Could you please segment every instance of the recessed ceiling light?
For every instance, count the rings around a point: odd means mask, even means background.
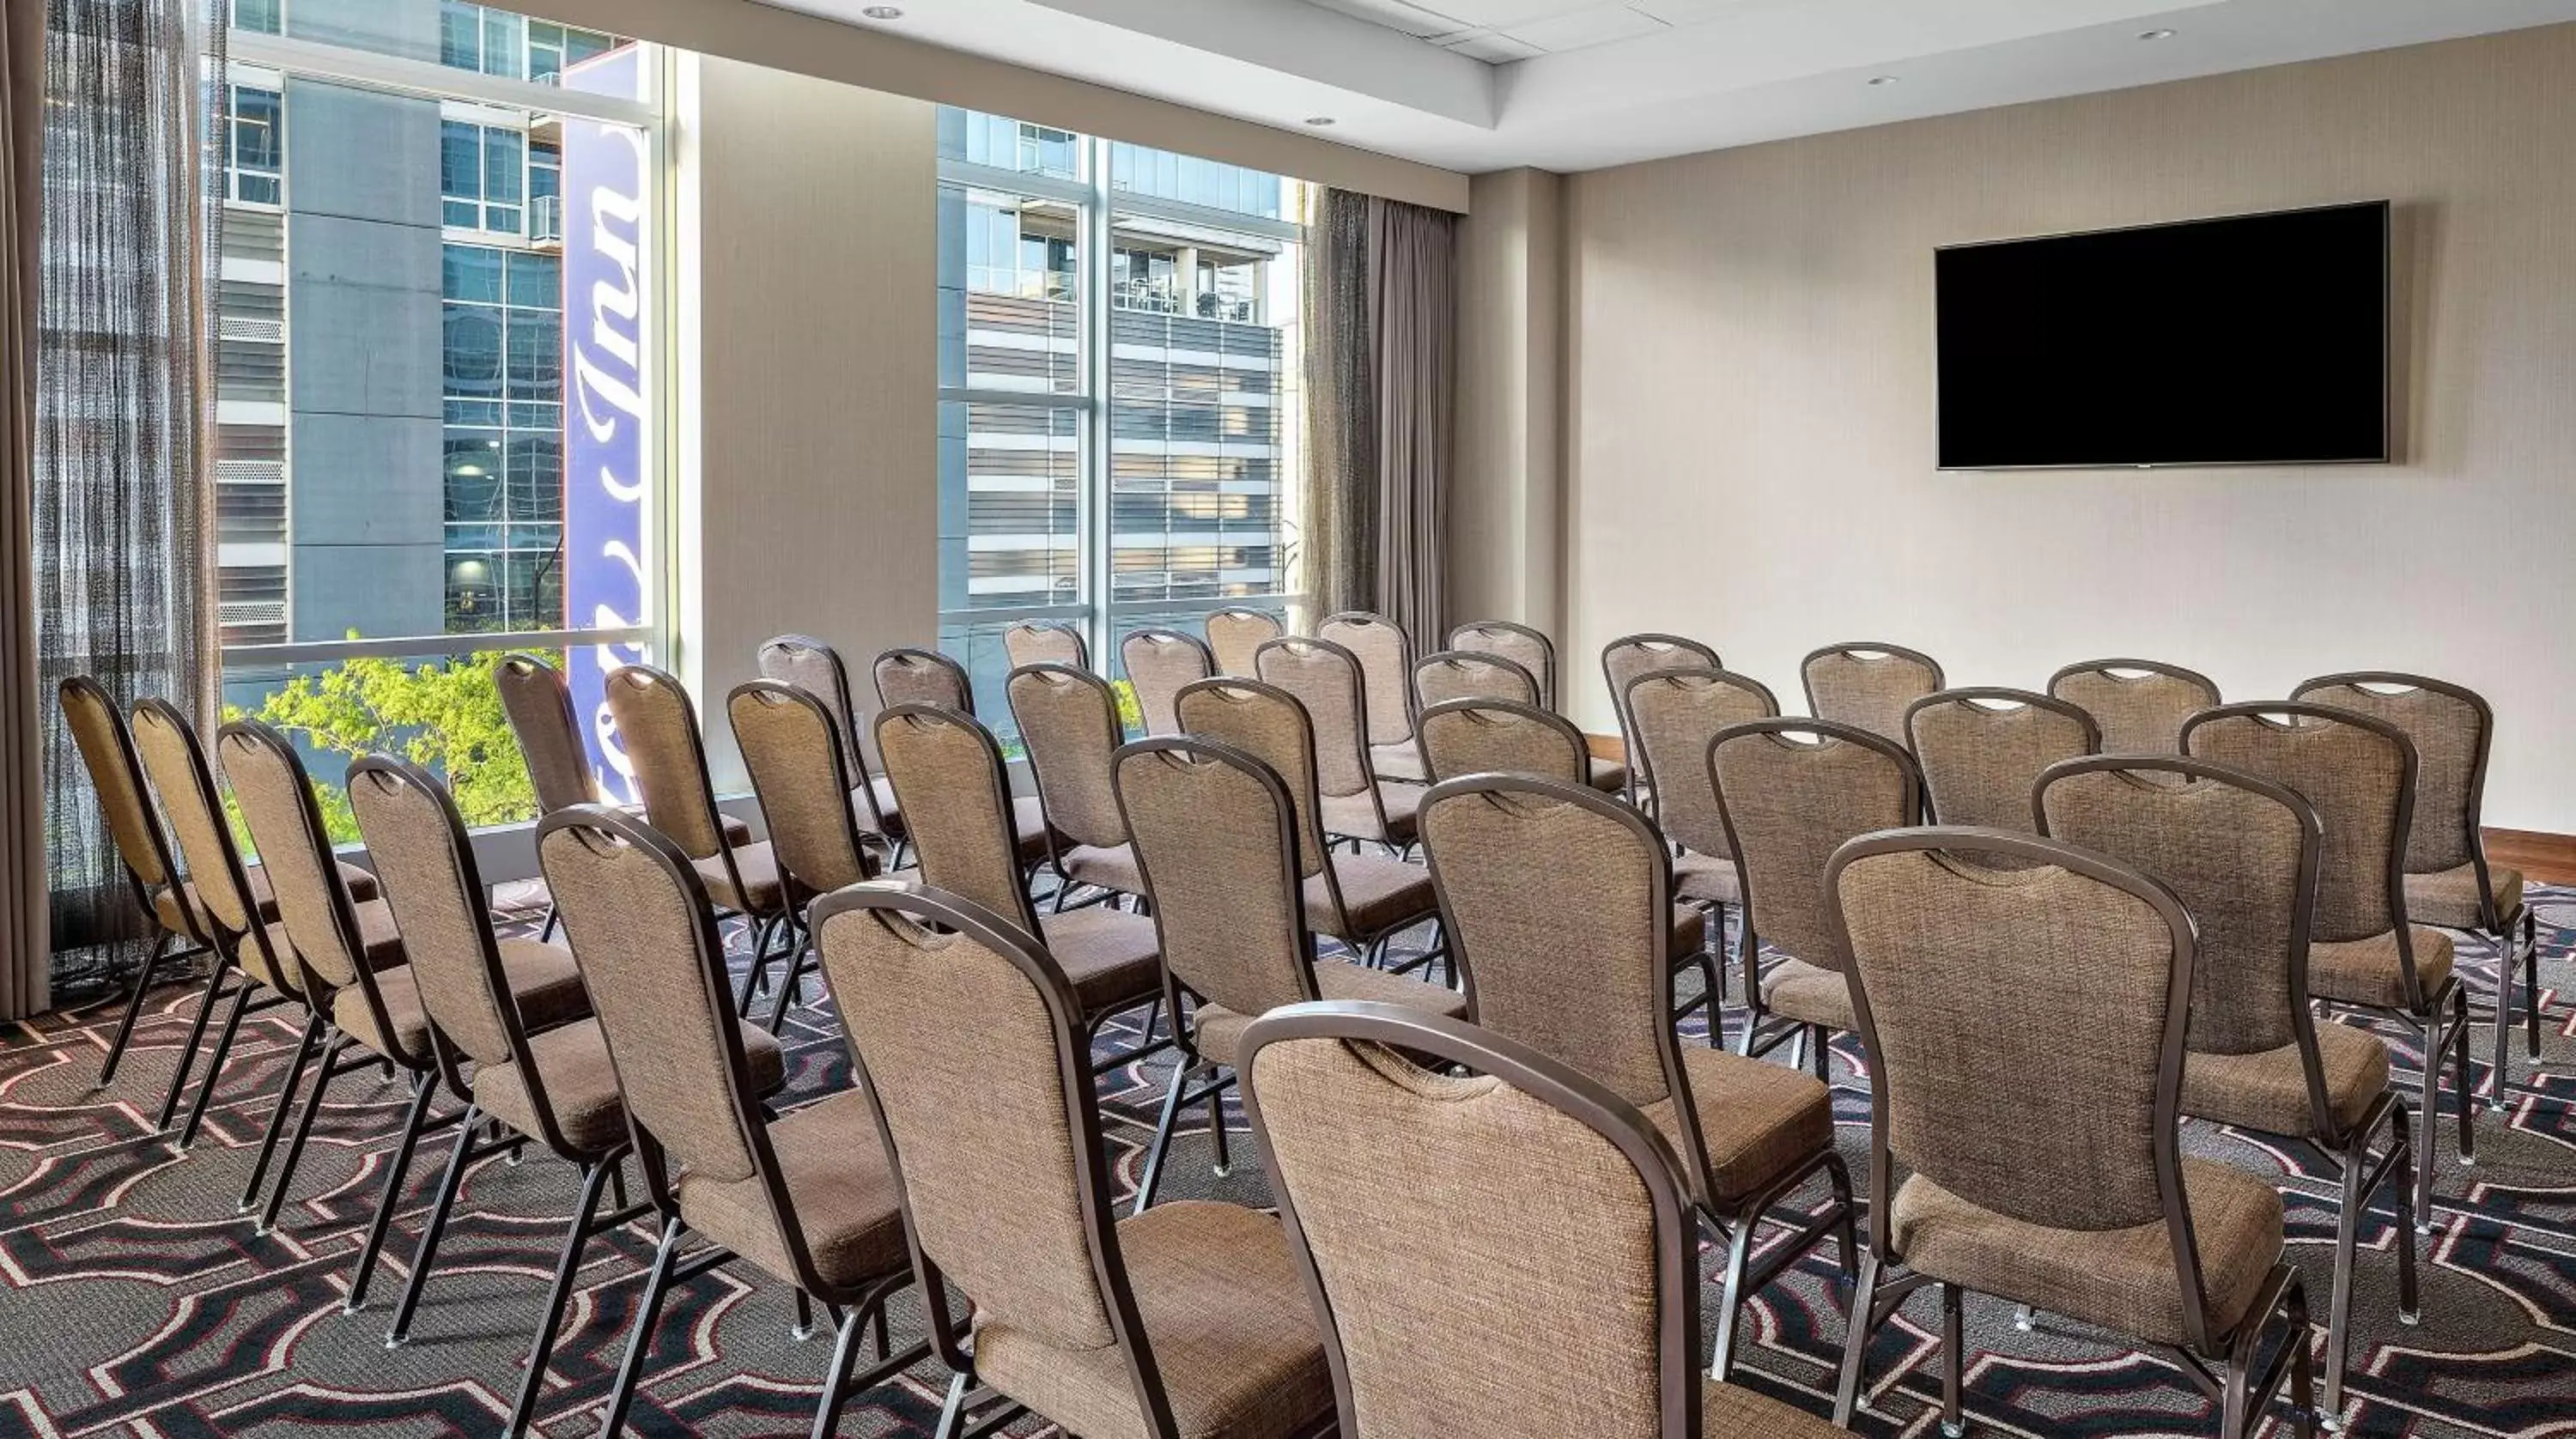
[[[1881,87],[1899,83],[1901,77],[1893,75],[1881,75],[1869,78],[1867,84],[1874,87]]]
[[[1306,117],[1303,123],[1308,126],[1321,128],[1334,126],[1337,122],[1333,116],[1319,116]]]
[[[873,5],[863,9],[861,13],[864,18],[880,21],[892,21],[902,19],[905,12],[899,7],[888,5]]]
[[[2142,32],[2136,37],[2142,41],[2154,42],[2173,38],[2178,32],[2169,28],[2159,28]]]

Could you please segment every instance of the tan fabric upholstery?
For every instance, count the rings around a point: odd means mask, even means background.
[[[2390,892],[2391,856],[2405,842],[2398,817],[2407,795],[2405,746],[2361,725],[2303,716],[2297,724],[2281,724],[2261,715],[2227,715],[2193,727],[2186,739],[2193,756],[2266,777],[2302,795],[2317,811],[2324,833],[2313,937],[2320,944],[2367,939],[2391,931],[2397,922]]]
[[[194,924],[179,911],[182,903],[202,909],[193,879],[182,879],[176,889],[161,887],[150,891],[156,920],[172,932],[187,932]],[[264,869],[253,864],[244,871],[250,899],[263,923],[274,922],[278,916],[277,905]],[[341,881],[354,901],[361,902],[379,896],[378,881],[374,875],[346,862],[335,862]]]
[[[2313,996],[2345,1003],[2409,1009],[2397,932],[2393,930],[2357,941],[2313,942],[2310,952],[2309,990]],[[2447,981],[2454,969],[2455,949],[2449,934],[2422,926],[2411,926],[2411,936],[2415,970],[2420,989],[2429,996]]]
[[[876,767],[872,733],[862,716],[842,658],[835,649],[807,636],[777,636],[760,646],[757,663],[762,678],[794,687],[817,701],[831,720],[854,786],[861,783]]]
[[[1277,777],[1209,753],[1153,751],[1128,754],[1117,764],[1116,781],[1145,864],[1152,871],[1154,912],[1164,963],[1179,982],[1211,1005],[1249,1016],[1316,996],[1312,983],[1304,978],[1311,950],[1293,851],[1295,811]],[[1428,873],[1420,874],[1428,902]]]
[[[1901,1184],[1893,1203],[1894,1241],[1910,1267],[1920,1273],[2153,1343],[2181,1346],[2189,1343],[2170,1233],[2163,1219],[2114,1229],[2079,1229],[2042,1226],[1975,1205],[1918,1173]],[[2283,1206],[2278,1190],[2260,1179],[2211,1162],[2185,1158],[2181,1163],[2204,1284],[2210,1333],[2226,1336],[2245,1318],[2267,1275],[2284,1250]]]
[[[1266,644],[1258,654],[1259,679],[1293,696],[1305,709],[1312,736],[1317,793],[1326,800],[1366,796],[1373,777],[1368,763],[1366,718],[1363,711],[1363,673],[1356,658],[1338,646],[1317,640],[1283,639]]]
[[[1616,717],[1633,756],[1638,750],[1633,720],[1627,709],[1627,697],[1634,681],[1648,674],[1680,669],[1722,669],[1722,661],[1714,650],[1699,642],[1668,635],[1633,635],[1610,642],[1602,651],[1602,664]]]
[[[825,894],[870,877],[872,866],[862,846],[849,796],[848,745],[824,704],[798,691],[746,685],[734,691],[726,703],[729,721],[762,811],[772,867],[794,877],[804,895]],[[817,783],[826,776],[839,776],[830,783]],[[736,850],[739,865],[747,848]]]
[[[1691,1045],[1678,1050],[1708,1157],[1708,1198],[1723,1209],[1803,1165],[1833,1145],[1832,1100],[1826,1085],[1808,1075],[1776,1064]],[[1681,1154],[1688,1154],[1676,1100],[1669,1098],[1644,1108],[1644,1114]]]
[[[1676,896],[1682,899],[1729,905],[1741,903],[1741,887],[1735,862],[1692,851],[1676,856],[1673,866]]]
[[[372,971],[400,962],[400,943],[389,914],[373,905],[365,918],[354,914],[344,893],[337,888],[338,865],[320,821],[304,766],[282,738],[261,726],[227,724],[218,741],[218,752],[237,805],[276,898],[280,921],[272,931],[272,944],[281,930],[303,964],[333,989],[359,982],[361,965]]]
[[[1159,943],[1154,922],[1145,916],[1100,906],[1041,916],[1041,937],[1075,989],[1087,1015],[1109,1013],[1143,1001],[1155,992],[1160,973]]]
[[[906,704],[926,704],[953,708],[969,715],[975,713],[972,689],[962,668],[952,658],[927,651],[895,650],[879,656],[871,670],[882,708],[889,709]]]
[[[1210,614],[1205,622],[1206,637],[1218,675],[1242,678],[1256,678],[1255,654],[1259,646],[1284,632],[1280,622],[1271,615],[1252,610],[1232,609]]]
[[[1587,762],[1588,778],[1591,788],[1610,793],[1616,793],[1626,789],[1631,773],[1624,763],[1591,755]]]
[[[1005,627],[1002,638],[1006,657],[1010,666],[1015,669],[1042,663],[1062,664],[1081,669],[1088,669],[1087,646],[1079,631],[1062,623],[1020,622]]]
[[[2240,1054],[2192,1053],[2185,1062],[2181,1108],[2187,1117],[2279,1134],[2308,1135],[2313,1129],[2312,1109],[2303,1059],[2295,1043],[2274,1050]],[[2387,1046],[2367,1030],[2339,1024],[2315,1025],[2329,1113],[2338,1129],[2349,1130],[2388,1087],[2390,1068]]]
[[[1465,1017],[1465,997],[1450,989],[1409,976],[1393,974],[1337,959],[1324,959],[1312,965],[1317,998],[1327,1001],[1394,1004],[1452,1017]],[[1217,1064],[1234,1065],[1244,1030],[1265,1011],[1240,1012],[1213,1003],[1198,1006],[1192,1017],[1193,1044],[1200,1056]]]
[[[417,979],[409,965],[382,969],[373,977],[392,1031],[380,1030],[359,986],[337,990],[332,1005],[334,1022],[343,1033],[374,1052],[420,1068],[429,1064],[429,1017]],[[528,1029],[539,1031],[584,1017],[590,1006],[579,972],[567,950],[529,940],[500,940],[501,967],[508,992]]]
[[[161,804],[193,897],[201,908],[228,935],[246,934],[255,924],[253,899],[233,882],[234,866],[240,863],[230,828],[213,808],[209,768],[192,730],[170,710],[146,704],[136,708],[130,721],[138,760]]]
[[[1024,887],[1015,814],[999,749],[987,730],[961,711],[890,711],[878,721],[878,739],[888,778],[905,801],[903,817],[926,884],[984,905],[1034,933],[1037,924]]]
[[[1377,854],[1336,854],[1330,857],[1348,920],[1333,910],[1330,890],[1321,874],[1307,878],[1304,888],[1307,922],[1315,932],[1358,945],[1431,917],[1437,910],[1437,899],[1431,875],[1424,867]]]
[[[510,1001],[507,977],[499,969],[503,947],[493,936],[490,915],[462,822],[427,776],[408,771],[359,770],[349,776],[348,797],[373,861],[383,868],[391,891],[386,902],[402,932],[401,949],[428,1015],[455,1049],[480,1064],[503,1064],[513,1060],[512,1035],[524,1032],[525,1022]]]
[[[650,824],[693,859],[720,858],[727,846],[713,800],[695,708],[682,682],[667,673],[642,666],[628,666],[611,672],[605,683],[608,705],[633,768],[635,784]],[[740,908],[739,897],[717,896],[717,902]]]
[[[782,881],[772,844],[767,840],[733,847],[730,852],[731,868],[727,867],[726,856],[712,856],[692,861],[711,899],[718,905],[744,914],[763,915],[780,913],[786,904]]]
[[[1370,746],[1371,768],[1383,781],[1429,782],[1429,772],[1424,765],[1418,745],[1413,739],[1397,743]]]
[[[1777,1400],[1730,1383],[1713,1380],[1704,1386],[1701,1439],[1845,1439],[1850,1432]]]
[[[855,1290],[908,1264],[895,1182],[867,1092],[849,1089],[782,1115],[767,1127],[787,1195],[787,1203],[818,1274],[829,1283]],[[689,1170],[680,1176],[676,1195],[688,1226],[774,1276],[794,1282],[798,1273],[760,1176],[727,1181]]]
[[[1788,954],[1824,969],[1841,967],[1823,888],[1824,868],[1837,847],[1858,835],[1912,824],[1912,778],[1907,763],[1858,741],[1827,736],[1812,744],[1767,733],[1732,736],[1715,747],[1710,763],[1743,864],[1748,916],[1758,936]]]
[[[1079,669],[1016,669],[1006,681],[1006,692],[1047,818],[1056,830],[1081,845],[1108,850],[1127,843],[1126,826],[1119,812],[1111,776],[1111,759],[1124,740],[1116,698],[1106,682]]]
[[[1099,887],[1125,894],[1143,894],[1145,890],[1143,874],[1131,844],[1122,844],[1110,849],[1078,845],[1067,850],[1063,857],[1064,872],[1073,883]]]
[[[1730,859],[1722,812],[1708,764],[1708,748],[1719,731],[1731,725],[1778,715],[1777,699],[1757,681],[1712,668],[1695,667],[1658,673],[1632,681],[1624,697],[1635,746],[1630,755],[1655,797],[1655,814],[1660,827],[1676,843],[1703,856]]]
[[[1447,642],[1449,649],[1493,655],[1516,664],[1536,679],[1539,687],[1537,706],[1554,709],[1557,702],[1556,658],[1554,644],[1544,633],[1523,625],[1502,621],[1484,621],[1460,625],[1451,632]]]
[[[1148,629],[1132,632],[1121,643],[1121,660],[1149,736],[1167,736],[1181,732],[1176,703],[1181,687],[1214,674],[1215,663],[1203,642],[1176,631]]]
[[[597,795],[566,680],[557,668],[534,655],[514,654],[506,657],[494,668],[495,685],[537,794],[541,814],[576,805],[595,802]]]
[[[1944,679],[1938,666],[1913,656],[1864,644],[1826,649],[1810,655],[1801,669],[1812,715],[1820,719],[1856,726],[1905,744],[1904,715],[1912,702],[1943,689]]]
[[[1117,1224],[1118,1241],[1141,1321],[1183,1439],[1285,1439],[1332,1408],[1330,1383],[1312,1310],[1278,1219],[1233,1205],[1185,1201],[1164,1203]],[[1127,1365],[1116,1345],[1071,1347],[1051,1340],[1019,1313],[979,1307],[974,1328],[977,1376],[1062,1428],[1085,1439],[1142,1439],[1146,1432]]]
[[[1796,959],[1782,959],[1763,965],[1762,986],[1765,1008],[1788,1020],[1848,1031],[1857,1028],[1848,977],[1838,970],[1822,968]]]
[[[1393,746],[1409,744],[1412,734],[1413,649],[1403,629],[1384,615],[1356,612],[1330,616],[1319,625],[1315,638],[1344,648],[1357,662],[1362,676],[1364,733],[1370,745]]]
[[[405,962],[404,946],[389,906],[382,899],[352,905],[352,916],[357,927],[358,949],[372,974],[400,966]],[[294,947],[287,923],[280,921],[264,926],[270,949],[280,963],[291,967],[300,954]],[[252,945],[244,947],[244,962],[249,964]]]
[[[2404,883],[2409,918],[2414,922],[2454,929],[2475,930],[2485,927],[2475,863],[2433,873],[2406,875]],[[2494,892],[2497,919],[2500,923],[2523,905],[2524,877],[2519,871],[2501,866],[2489,866],[2489,882]]]
[[[58,691],[62,711],[96,791],[100,809],[122,861],[138,883],[150,890],[173,882],[166,859],[164,842],[120,717],[104,690],[85,677],[65,682]],[[182,933],[194,927],[161,915],[165,928]]]
[[[538,1086],[574,1159],[595,1159],[628,1143],[624,1108],[604,1031],[595,1020],[581,1020],[531,1036],[527,1046],[538,1073]],[[474,1103],[521,1134],[539,1136],[543,1131],[535,1098],[517,1064],[507,1062],[478,1067],[471,1080]],[[776,1039],[760,1028],[738,1021],[754,1094],[770,1095],[783,1086],[783,1054]]]
[[[2414,809],[2406,847],[2405,868],[2410,875],[2442,872],[2472,862],[2480,842],[2473,823],[2480,803],[2478,767],[2489,742],[2482,705],[2472,699],[2426,686],[2390,690],[2369,682],[2302,686],[2295,698],[2357,711],[2390,722],[2406,733],[2418,756]]]
[[[1925,703],[1910,710],[1906,724],[1908,741],[1920,768],[1935,820],[1940,824],[1998,828],[2021,833],[2036,832],[2031,799],[2038,776],[2053,763],[2094,753],[2098,737],[2084,716],[2067,712],[2045,696],[2025,693],[2014,703],[1964,695]]]
[[[1470,701],[1426,709],[1420,719],[1419,749],[1427,756],[1429,777],[1438,781],[1478,773],[1519,773],[1574,784],[1588,783],[1589,773],[1583,736],[1570,724],[1551,712],[1530,706],[1488,701]]]
[[[1423,659],[1414,669],[1413,684],[1418,706],[1424,711],[1436,705],[1460,699],[1496,700],[1533,707],[1541,705],[1541,690],[1536,676],[1514,661],[1492,654],[1449,650]]]
[[[1374,802],[1368,792],[1345,796],[1323,794],[1319,808],[1326,833],[1401,846],[1412,844],[1418,836],[1417,819],[1419,808],[1428,786],[1390,781],[1377,784]]]
[[[1184,731],[1240,749],[1277,773],[1296,810],[1299,836],[1297,851],[1301,874],[1319,875],[1330,850],[1322,826],[1315,774],[1314,739],[1311,722],[1301,702],[1283,689],[1256,683],[1225,682],[1192,687],[1181,696],[1178,707]]]
[[[2104,754],[2180,754],[2180,733],[2184,721],[2194,712],[2220,704],[2219,691],[2199,676],[2176,670],[2135,671],[2086,665],[2063,671],[2051,682],[2050,694],[2086,710],[2099,726]]]

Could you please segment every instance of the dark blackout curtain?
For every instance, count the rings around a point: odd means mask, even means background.
[[[219,236],[207,222],[220,215],[221,154],[213,149],[223,70],[219,0],[49,0],[45,40],[47,107],[33,483],[33,584],[37,685],[11,694],[12,723],[34,725],[41,773],[52,984],[72,991],[132,952],[141,925],[92,785],[51,696],[64,676],[93,674],[121,704],[162,696],[205,723],[213,718],[215,601],[205,550],[211,498],[213,368],[208,358]],[[7,0],[14,30],[22,0]]]
[[[0,149],[0,244],[7,252],[0,266],[0,325],[5,325],[6,450],[0,453],[0,1021],[36,1013],[47,1007],[48,905],[34,601],[34,546],[36,387],[39,318],[46,11],[36,0],[4,0],[6,24],[0,24],[1,123],[7,131]]]
[[[1421,650],[1438,649],[1445,636],[1443,535],[1454,438],[1456,217],[1444,212],[1337,190],[1321,191],[1309,230],[1304,295],[1307,472],[1303,522],[1307,587],[1320,614],[1355,608],[1380,611],[1406,629]]]

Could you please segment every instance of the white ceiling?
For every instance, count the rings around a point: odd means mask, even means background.
[[[900,0],[902,19],[871,22],[859,12],[874,0],[771,0],[790,8],[1285,128],[1330,116],[1332,139],[1470,173],[1523,165],[1571,171],[1822,132],[2574,20],[2576,0],[1615,0]]]

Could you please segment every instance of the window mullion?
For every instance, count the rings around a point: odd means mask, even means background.
[[[1078,325],[1082,338],[1081,387],[1087,400],[1081,456],[1085,501],[1079,508],[1078,531],[1091,653],[1106,657],[1114,650],[1114,536],[1111,483],[1113,442],[1111,364],[1113,247],[1108,140],[1091,138],[1084,140],[1086,195],[1079,220],[1085,281],[1081,288]]]

